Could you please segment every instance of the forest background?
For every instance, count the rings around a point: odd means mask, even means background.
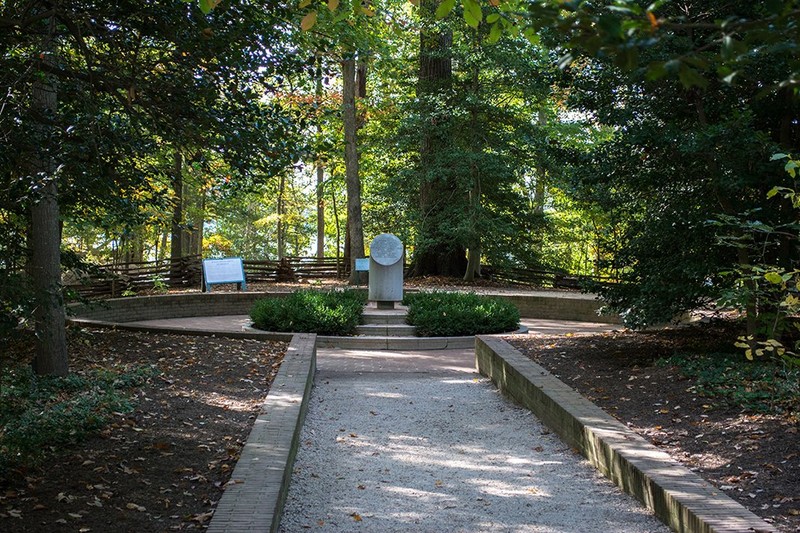
[[[482,264],[534,267],[608,279],[593,288],[633,327],[659,323],[704,305],[721,303],[748,313],[743,346],[750,357],[768,350],[796,360],[782,337],[797,306],[798,215],[793,154],[798,144],[798,9],[796,1],[731,2],[585,2],[497,0],[420,1],[183,2],[175,0],[106,3],[22,0],[0,2],[0,293],[4,334],[35,322],[40,345],[36,366],[40,373],[66,373],[62,272],[92,263],[121,263],[198,254],[208,257],[280,258],[287,255],[342,256],[347,262],[368,253],[363,244],[382,231],[397,234],[408,246],[412,275],[480,276]]]

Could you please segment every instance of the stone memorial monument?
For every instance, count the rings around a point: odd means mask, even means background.
[[[395,235],[384,233],[374,238],[370,245],[368,300],[377,302],[378,309],[394,309],[394,303],[403,300],[403,262],[404,250],[402,242]]]

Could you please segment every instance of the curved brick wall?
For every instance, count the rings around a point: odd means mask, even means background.
[[[244,315],[249,313],[251,307],[256,300],[269,296],[284,296],[285,292],[212,292],[130,297],[105,300],[88,305],[82,304],[74,304],[69,307],[73,317],[110,322],[124,322],[202,316]],[[521,293],[491,294],[509,301],[519,308],[522,317],[561,320],[613,323],[620,323],[619,317],[614,316],[600,316],[596,313],[601,304],[591,295],[562,292],[547,292]]]

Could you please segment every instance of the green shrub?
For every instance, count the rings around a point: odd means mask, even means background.
[[[104,427],[112,413],[132,411],[133,407],[124,389],[142,385],[155,371],[146,367],[129,373],[117,373],[101,369],[82,374],[74,373],[66,377],[36,376],[28,365],[16,365],[3,368],[0,377],[0,477],[10,470],[38,464],[50,451],[76,443],[95,433]]]
[[[319,291],[311,290],[300,290],[283,297],[266,298],[256,302],[251,310],[250,316],[256,328],[269,331],[282,332],[305,332],[323,335],[352,335],[359,324],[366,300],[365,291],[349,290]]]
[[[442,292],[421,292],[407,294],[402,302],[409,307],[407,318],[407,323],[416,327],[418,336],[457,336],[496,333],[512,331],[518,328],[520,316],[518,310],[514,305],[499,299],[468,293]]]
[[[739,408],[749,412],[769,413],[795,411],[800,407],[800,369],[775,360],[743,361],[739,354],[716,354],[678,355],[657,361],[660,366],[677,366],[683,374],[697,380],[691,391],[721,406]]]

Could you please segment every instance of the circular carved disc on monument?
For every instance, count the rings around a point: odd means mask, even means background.
[[[403,257],[403,245],[399,238],[392,234],[384,233],[374,238],[370,245],[370,257],[377,263],[383,266],[389,266],[398,262]]]

